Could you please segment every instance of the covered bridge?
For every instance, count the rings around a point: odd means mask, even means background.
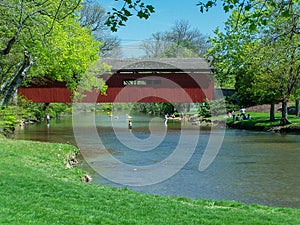
[[[201,58],[171,58],[149,59],[132,59],[110,58],[101,59],[101,61],[111,66],[111,73],[103,74],[99,74],[106,82],[108,88],[105,95],[101,94],[98,90],[88,93],[82,102],[203,102],[206,98],[210,100],[214,99],[214,90],[213,73],[207,62]],[[71,102],[72,93],[66,87],[65,83],[52,81],[41,84],[31,84],[27,87],[22,87],[18,90],[21,95],[34,102]]]

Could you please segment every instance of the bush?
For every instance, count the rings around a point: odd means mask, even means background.
[[[207,98],[205,101],[205,102],[199,104],[199,107],[198,112],[200,116],[207,117],[223,115],[226,115],[228,111],[229,112],[230,112],[237,108],[240,108],[240,106],[234,102],[231,98],[227,98],[226,96],[226,98],[210,101],[209,102]]]
[[[212,115],[215,116],[223,115],[227,113],[226,107],[226,103],[224,99],[215,100],[210,102],[206,99],[205,102],[201,103],[200,103],[198,111],[199,115],[205,117],[211,117]]]
[[[6,115],[2,117],[1,116],[0,127],[0,133],[7,137],[11,136],[14,133],[15,127],[18,123],[17,118],[15,116],[11,115]]]
[[[210,103],[209,102],[207,98],[205,101],[206,102],[200,103],[198,111],[199,115],[203,117],[211,117]]]

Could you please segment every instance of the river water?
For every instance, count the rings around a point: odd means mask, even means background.
[[[192,198],[202,198],[218,200],[234,200],[246,203],[254,203],[275,206],[300,208],[300,135],[259,132],[229,129],[200,129],[194,126],[177,122],[168,121],[168,126],[161,120],[141,115],[132,116],[133,130],[127,129],[128,119],[124,114],[113,118],[106,115],[96,115],[89,113],[84,113],[74,117],[66,116],[58,120],[52,120],[50,126],[45,123],[36,124],[17,128],[15,139],[26,139],[40,141],[69,143],[79,146],[84,155],[85,166],[93,168],[93,182],[100,184],[121,187],[125,186],[136,191],[161,195],[182,196]],[[216,147],[219,151],[210,153],[217,155],[203,172],[199,170],[199,163],[203,158],[208,145]],[[223,139],[220,145],[214,146],[213,142],[209,144],[209,140],[212,136]],[[160,168],[149,173],[142,173],[153,165]],[[88,122],[89,118],[93,118],[94,127]],[[124,177],[115,180],[110,178],[120,175]],[[107,151],[97,151],[100,145]],[[116,162],[122,162],[122,166],[118,166]],[[108,161],[112,157],[116,161]]]

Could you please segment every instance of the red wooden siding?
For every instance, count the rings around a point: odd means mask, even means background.
[[[157,74],[141,73],[114,73],[116,74],[103,76],[109,88],[104,96],[96,91],[90,93],[86,93],[87,95],[83,102],[203,102],[206,98],[210,100],[214,99],[214,83],[211,74],[194,73],[190,74],[180,73]],[[29,100],[36,102],[71,102],[71,92],[67,89],[63,83],[55,82],[48,86],[46,85],[41,86],[35,85],[19,88],[18,92]],[[142,80],[151,80],[150,85],[132,86],[124,86],[124,80]]]
[[[50,88],[44,87],[28,87],[24,88],[20,88],[18,89],[18,93],[23,96],[28,100],[35,102],[43,102],[47,103],[56,102],[66,103],[71,102],[71,95],[72,95],[71,91],[66,88],[62,88],[48,87]]]

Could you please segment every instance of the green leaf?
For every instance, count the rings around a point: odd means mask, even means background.
[[[229,6],[227,5],[226,4],[223,8],[223,10],[227,13],[229,10]]]
[[[204,11],[203,10],[204,8],[201,4],[200,8],[200,12],[203,13]]]
[[[249,4],[244,7],[245,11],[249,11],[251,9],[251,5]]]
[[[264,18],[261,20],[261,24],[265,26],[268,24],[268,19]]]
[[[283,11],[282,11],[281,15],[284,17],[290,17],[290,13],[289,10],[285,10]]]
[[[146,7],[149,11],[150,13],[154,13],[155,11],[153,6],[151,5],[147,5]]]
[[[207,9],[208,8],[213,6],[213,1],[208,1],[206,4]]]
[[[132,13],[125,9],[123,9],[123,11],[126,17],[128,17],[132,16]]]
[[[249,28],[251,31],[255,31],[257,27],[255,23],[254,23],[252,20],[250,25]]]
[[[139,11],[137,15],[139,18],[146,18],[147,16],[143,11]]]

